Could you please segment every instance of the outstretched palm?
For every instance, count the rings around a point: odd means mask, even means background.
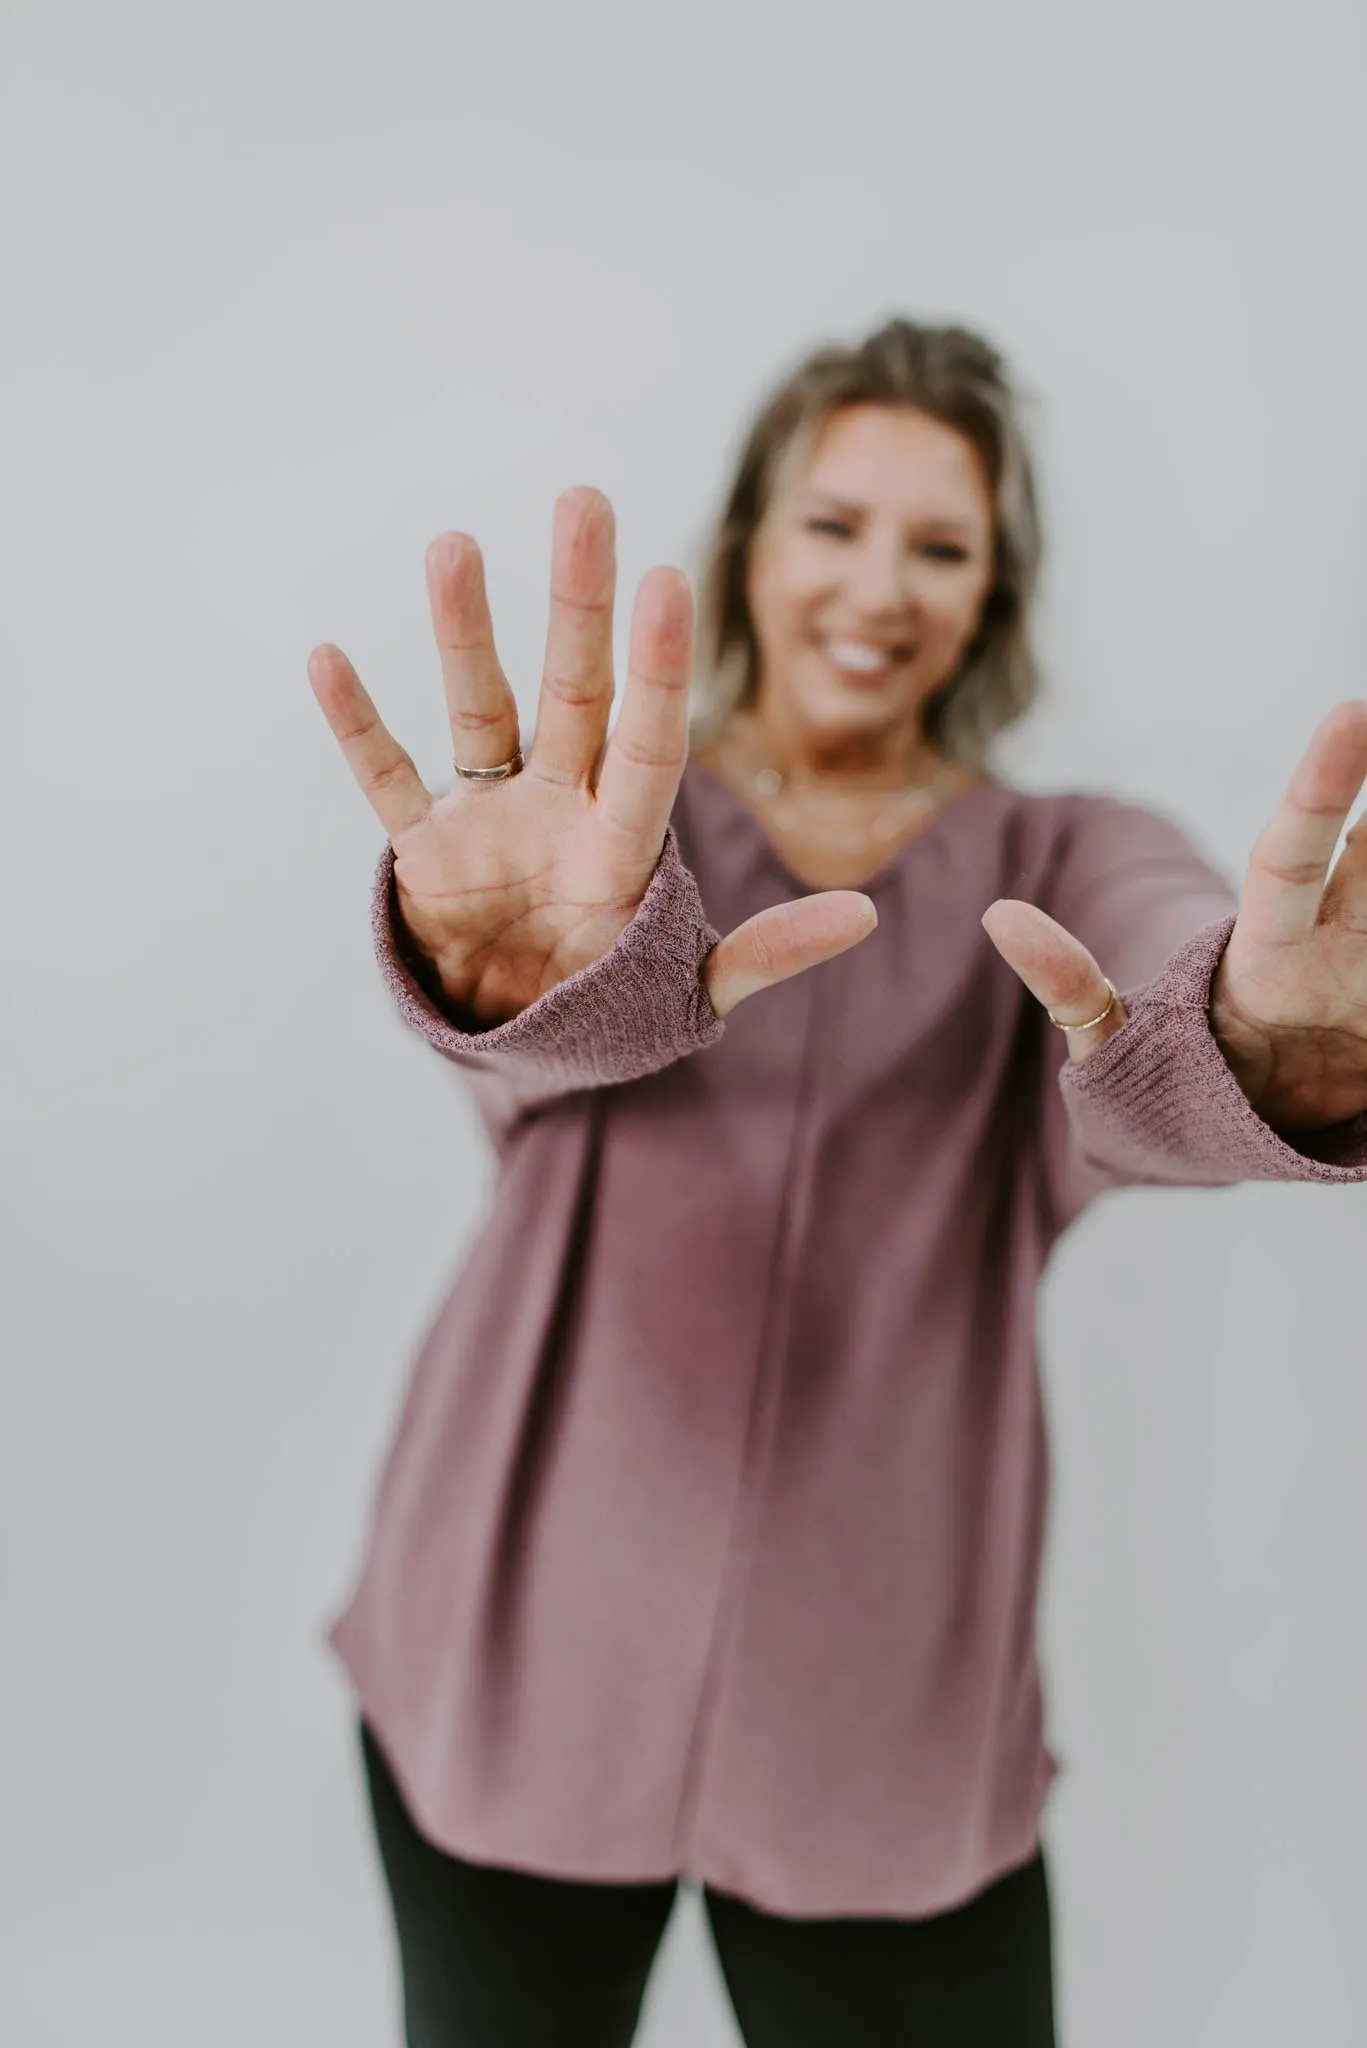
[[[533,739],[522,772],[489,784],[462,780],[435,799],[384,725],[349,660],[333,646],[317,647],[308,661],[311,686],[362,788],[393,844],[399,914],[451,1001],[487,1023],[513,1016],[550,988],[606,953],[635,913],[657,863],[686,757],[692,633],[691,593],[680,570],[655,568],[642,580],[632,617],[626,686],[611,740],[606,737],[613,698],[612,637],[615,567],[612,509],[600,492],[578,488],[557,500],[546,657]],[[467,535],[447,535],[427,552],[427,580],[456,760],[465,768],[491,768],[511,758],[519,745],[516,702],[495,650],[479,549]],[[869,933],[877,919],[867,896],[839,889],[760,911],[712,949],[702,973],[710,1002],[721,1016],[747,995],[838,953]]]

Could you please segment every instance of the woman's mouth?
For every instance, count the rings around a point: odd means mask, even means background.
[[[870,642],[850,638],[832,637],[821,640],[818,644],[827,661],[844,677],[860,682],[881,680],[906,661],[914,650],[907,646],[882,647]]]

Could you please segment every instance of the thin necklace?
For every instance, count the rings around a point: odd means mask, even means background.
[[[802,820],[793,801],[796,790],[821,789],[826,796],[838,794],[824,777],[809,770],[785,773],[768,761],[755,766],[752,761],[742,764],[752,791],[779,830],[800,834],[806,841],[822,849],[852,852],[866,850],[870,842],[882,843],[894,838],[913,816],[932,805],[956,774],[956,764],[945,761],[927,781],[906,785],[889,792],[870,820],[866,818],[854,831],[814,832],[810,819]],[[856,804],[865,800],[854,794]]]

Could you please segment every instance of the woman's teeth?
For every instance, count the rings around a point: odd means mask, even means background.
[[[835,666],[862,675],[872,675],[882,673],[895,665],[896,657],[889,651],[854,641],[832,640],[824,643],[824,651]]]

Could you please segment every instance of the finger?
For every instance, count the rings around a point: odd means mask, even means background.
[[[1318,921],[1343,926],[1367,936],[1367,816],[1367,812],[1357,819],[1347,834],[1323,893],[1318,911]],[[1367,727],[1367,703],[1356,701],[1350,707]],[[1340,739],[1345,725],[1351,733],[1358,721],[1342,718],[1339,723]],[[1359,793],[1356,789],[1345,807],[1345,815]],[[1336,715],[1345,713],[1350,706],[1336,707]],[[1349,770],[1346,757],[1344,763],[1345,780]]]
[[[993,944],[1036,999],[1064,1025],[1084,1024],[1100,1016],[1110,1002],[1111,993],[1107,978],[1086,947],[1037,906],[1013,899],[997,899],[982,916],[982,924]],[[1086,1030],[1070,1030],[1067,1035],[1069,1057],[1074,1063],[1089,1057],[1128,1021],[1124,1005],[1117,999],[1101,1022]]]
[[[723,1017],[749,996],[837,955],[867,936],[877,925],[876,909],[868,896],[850,890],[831,890],[770,907],[742,923],[714,948],[704,964],[703,982],[716,1016]]]
[[[326,643],[314,649],[307,662],[308,680],[361,788],[391,840],[426,817],[433,803],[411,759],[386,729],[348,658],[336,647]]]
[[[449,532],[433,542],[426,553],[425,568],[432,622],[440,661],[452,740],[453,760],[464,767],[483,769],[500,765],[511,758],[519,745],[518,707],[496,653],[480,549],[470,535]]]
[[[1313,930],[1320,914],[1330,862],[1350,809],[1367,775],[1367,703],[1352,699],[1335,707],[1319,724],[1292,777],[1286,795],[1252,848],[1237,919],[1243,938],[1268,946],[1302,939]]]
[[[1349,830],[1324,892],[1319,911],[1319,923],[1340,926],[1367,938],[1367,812]]]
[[[564,492],[555,504],[550,609],[545,659],[530,760],[537,772],[560,783],[589,782],[606,736],[613,695],[612,631],[616,572],[613,509],[603,493],[586,487]]]
[[[687,757],[693,621],[691,588],[681,569],[660,566],[643,577],[633,608],[626,683],[621,707],[597,782],[598,814],[644,856],[659,852]]]

